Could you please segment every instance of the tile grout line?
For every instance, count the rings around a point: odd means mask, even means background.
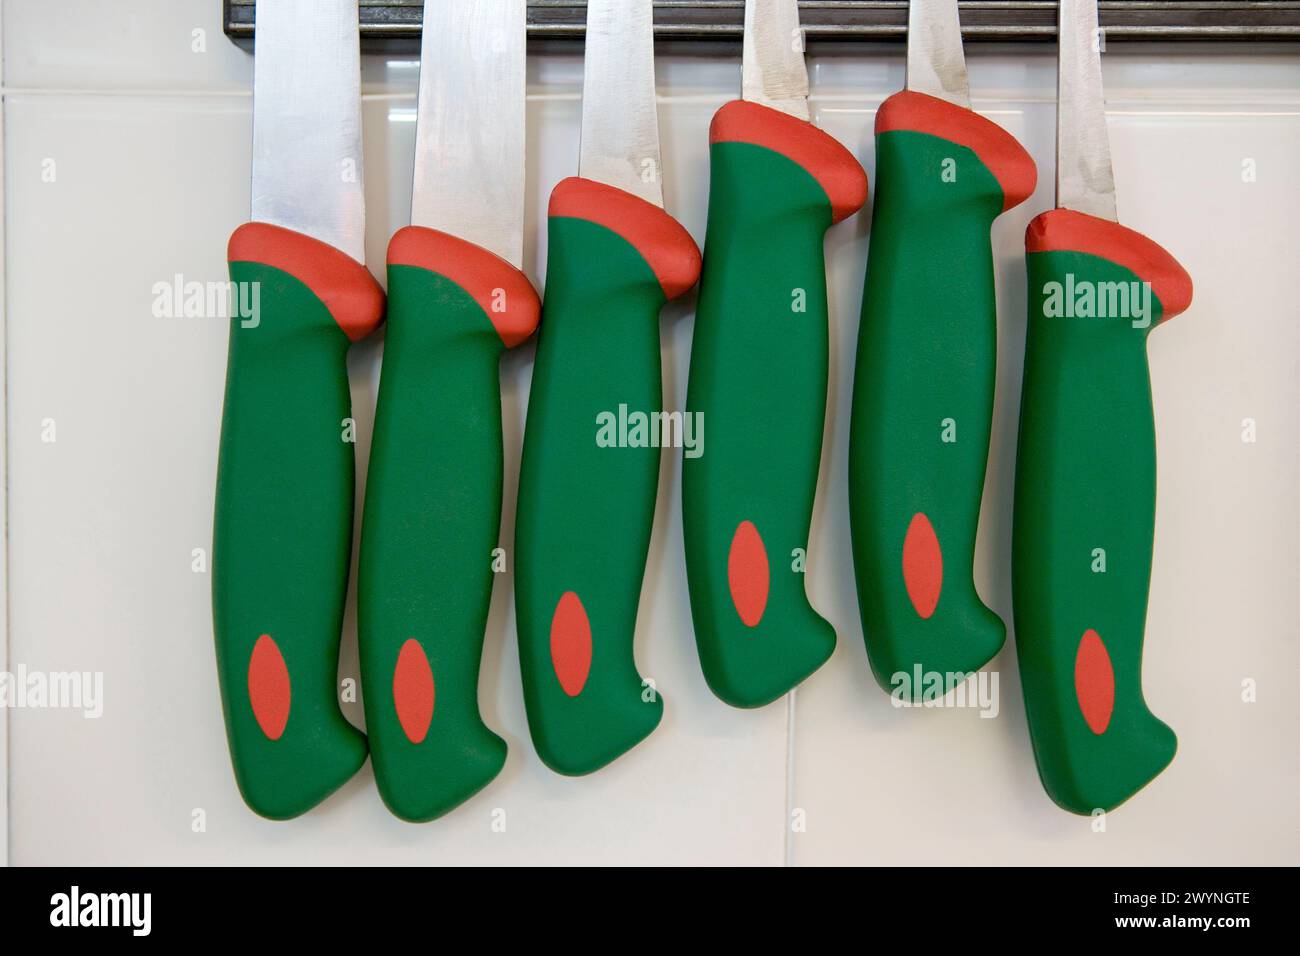
[[[193,90],[63,88],[47,87],[7,87],[0,84],[0,96],[121,98],[212,99],[246,100],[252,97],[251,89],[236,90],[198,89]],[[1141,109],[1107,108],[1107,116],[1200,116],[1233,117],[1300,117],[1300,109],[1226,109],[1234,103],[1198,102],[1185,108]],[[825,113],[872,113],[891,94],[863,91],[850,93],[814,93],[808,98],[811,104],[822,104],[821,111]],[[975,105],[974,112],[991,116],[1020,115],[1029,106],[1053,105],[1056,101],[1050,97],[1008,96],[987,96],[987,102],[1017,104],[1016,108]],[[725,92],[656,96],[656,103],[661,106],[684,105],[721,105],[733,97]],[[362,102],[416,102],[416,91],[361,93]],[[527,102],[578,102],[582,93],[574,92],[531,93],[526,96]],[[1289,106],[1296,102],[1292,97],[1276,101],[1260,101],[1261,106]],[[1108,97],[1108,104],[1131,104],[1132,98],[1116,95]],[[835,107],[836,103],[855,105]]]

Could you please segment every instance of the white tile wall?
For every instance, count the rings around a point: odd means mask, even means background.
[[[1114,47],[1105,62],[1122,217],[1175,252],[1197,282],[1194,307],[1151,339],[1161,478],[1146,667],[1148,701],[1180,734],[1176,763],[1097,832],[1047,801],[1033,770],[1012,649],[1000,655],[1001,713],[895,710],[869,678],[857,617],[845,517],[847,412],[869,216],[835,227],[828,242],[833,307],[831,420],[812,548],[810,587],[816,604],[840,629],[840,649],[796,696],[753,713],[731,710],[708,695],[695,658],[681,555],[677,460],[666,458],[637,654],[668,699],[664,725],[643,745],[598,775],[572,781],[543,769],[528,743],[520,691],[509,580],[497,582],[480,693],[486,718],[511,744],[505,772],[486,792],[441,821],[413,828],[386,814],[367,769],[319,809],[289,824],[260,821],[239,802],[225,751],[211,643],[207,576],[190,572],[191,548],[208,546],[226,333],[224,321],[153,318],[151,285],[179,273],[200,280],[224,278],[224,240],[247,213],[251,59],[222,36],[218,0],[6,0],[3,5],[8,385],[10,666],[105,671],[105,717],[95,721],[61,710],[10,713],[9,856],[14,863],[321,862],[354,863],[646,862],[650,863],[1297,862],[1300,761],[1286,688],[1300,661],[1289,598],[1299,577],[1300,317],[1289,281],[1300,236],[1300,55],[1283,50]],[[977,574],[984,597],[1009,619],[1010,494],[1024,319],[1023,226],[1051,202],[1054,76],[1050,52],[1037,47],[971,52],[975,103],[1023,139],[1040,163],[1039,194],[996,224],[1001,338],[996,419]],[[707,203],[707,121],[738,85],[738,62],[677,56],[659,62],[667,206],[702,240]],[[409,201],[416,68],[409,58],[366,57],[364,76],[369,259],[376,269]],[[544,275],[544,207],[551,185],[575,169],[581,62],[566,56],[530,63],[527,271]],[[813,63],[818,119],[872,167],[873,109],[903,82],[900,48],[869,47]],[[514,477],[532,358],[530,347],[505,362],[507,473],[506,542],[512,537]],[[675,308],[662,323],[667,402],[683,406],[692,324],[688,308]],[[354,388],[364,464],[381,344],[356,350]],[[1258,443],[1240,442],[1242,418],[1258,419]],[[1244,678],[1258,680],[1258,703],[1240,702]],[[44,418],[57,420],[57,443],[39,440]],[[355,672],[354,636],[348,633],[342,670]],[[193,809],[206,811],[207,832],[191,832]],[[1241,182],[1245,158],[1255,160],[1258,182]],[[495,808],[506,810],[506,832],[490,828]]]

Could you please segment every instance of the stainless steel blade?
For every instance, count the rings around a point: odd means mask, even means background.
[[[1102,43],[1098,23],[1096,0],[1061,0],[1059,18],[1058,118],[1057,127],[1057,206],[1117,221],[1115,188],[1105,113],[1100,60]]]
[[[809,86],[804,56],[803,34],[800,27],[797,0],[746,0],[742,58],[742,99],[765,105],[805,120],[810,118],[808,103]]]
[[[423,20],[411,223],[448,232],[491,251],[518,267],[522,265],[525,167],[526,37],[526,0],[478,0],[462,3],[445,0],[425,0]]]
[[[256,38],[253,110],[252,219],[300,231],[344,251],[358,261],[364,261],[364,213],[359,71],[360,67],[358,0],[260,0],[256,7]]]
[[[659,206],[663,206],[658,123],[655,89],[652,0],[588,0],[587,9],[579,175],[617,187]]]
[[[927,94],[970,109],[969,81],[965,61],[957,0],[911,0],[909,7],[906,66],[906,89]]]

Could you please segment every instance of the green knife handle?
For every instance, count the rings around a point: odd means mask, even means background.
[[[231,235],[228,253],[231,280],[243,304],[253,304],[252,317],[232,322],[218,467],[213,550],[213,604],[216,653],[227,732],[237,784],[251,810],[275,820],[303,814],[350,778],[366,760],[366,739],[342,716],[337,689],[338,654],[350,555],[353,517],[354,465],[346,358],[347,347],[380,324],[384,295],[367,270],[344,253],[309,236],[265,223],[248,223]]]
[[[1151,240],[1114,222],[1059,208],[1035,218],[1027,232],[1029,307],[1016,479],[1013,543],[1014,616],[1018,654],[1031,736],[1040,774],[1049,796],[1065,809],[1082,814],[1119,805],[1164,769],[1175,755],[1175,734],[1146,708],[1141,685],[1141,657],[1153,543],[1156,459],[1146,340],[1150,327],[1183,311],[1191,302],[1191,280],[1170,255]]]
[[[990,230],[995,217],[1023,201],[1035,189],[1036,169],[1031,157],[1004,129],[968,109],[925,94],[907,91],[889,97],[876,114],[877,184],[856,362],[850,429],[849,472],[851,532],[860,611],[869,661],[879,685],[910,700],[919,700],[936,672],[952,683],[986,664],[1005,643],[1005,625],[979,598],[973,582],[974,549],[989,446],[996,361],[996,302]]]
[[[857,160],[830,135],[803,120],[755,103],[735,100],[716,113],[710,129],[711,183],[704,263],[691,357],[687,409],[703,426],[707,441],[682,459],[683,531],[695,634],[704,675],[716,696],[735,707],[760,707],[788,692],[830,657],[836,642],[834,629],[808,602],[803,571],[820,461],[826,404],[829,342],[824,238],[827,228],[859,209],[866,199],[867,179]]]
[[[412,226],[395,233],[388,250],[388,311],[384,356],[366,490],[358,579],[358,628],[367,728],[379,792],[394,814],[411,822],[434,819],[474,795],[498,774],[506,758],[507,744],[483,723],[478,708],[479,670],[494,576],[492,562],[500,526],[503,461],[499,364],[504,350],[525,340],[536,327],[540,307],[536,293],[519,269],[476,245],[430,229]]]
[[[586,179],[570,178],[557,185],[550,199],[546,291],[522,455],[516,527],[516,604],[523,686],[531,734],[542,761],[561,774],[580,775],[599,769],[648,735],[660,721],[663,705],[656,688],[644,684],[633,657],[633,639],[656,499],[661,450],[647,425],[636,429],[633,417],[662,411],[659,314],[664,302],[687,291],[699,276],[699,251],[687,232],[660,208],[621,190]]]

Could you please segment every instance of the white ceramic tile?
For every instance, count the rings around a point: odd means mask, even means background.
[[[49,0],[3,0],[6,39],[4,83],[7,87],[86,90],[155,90],[161,92],[207,90],[245,90],[251,86],[252,58],[229,41],[222,30],[222,5],[220,0]]]
[[[666,696],[665,723],[646,743],[594,777],[571,781],[545,770],[533,753],[524,718],[508,579],[497,583],[481,689],[486,719],[510,741],[507,768],[487,792],[443,820],[421,828],[401,824],[380,805],[368,768],[320,809],[291,824],[269,824],[250,815],[238,799],[226,754],[211,645],[207,576],[190,572],[190,551],[208,545],[226,331],[221,320],[153,319],[151,285],[176,273],[197,279],[222,278],[225,238],[247,210],[248,100],[231,98],[14,96],[9,101],[10,346],[13,660],[33,668],[105,671],[105,715],[94,721],[68,711],[15,711],[11,786],[16,862],[523,862],[780,863],[785,786],[786,724],[782,706],[746,714],[712,699],[699,673],[682,570],[677,459],[667,456],[638,639],[638,659]],[[413,125],[400,114],[412,102],[397,96],[368,100],[365,109],[370,259],[380,263],[389,233],[407,220]],[[541,224],[550,186],[575,170],[578,100],[538,96],[531,104],[530,224]],[[514,486],[531,354],[506,361],[507,503],[503,541],[512,539]],[[669,169],[704,170],[709,112],[696,110],[665,142]],[[366,343],[353,360],[360,460],[366,457],[379,355],[378,343]],[[665,321],[667,391],[683,401],[689,323],[678,308]],[[668,187],[669,201],[701,235],[707,181],[701,174],[676,178]],[[208,833],[190,833],[191,810],[206,809]],[[57,443],[41,443],[41,422],[55,419]],[[490,828],[497,807],[507,812],[506,834]],[[40,181],[45,159],[55,159],[56,182]],[[341,668],[356,667],[349,633]],[[543,259],[532,242],[526,259],[534,271]]]
[[[1298,570],[1300,409],[1294,356],[1300,344],[1296,307],[1284,281],[1300,240],[1300,196],[1290,178],[1300,141],[1300,103],[1279,103],[1270,85],[1277,70],[1266,64],[1257,76],[1238,62],[1234,83],[1264,87],[1263,102],[1196,102],[1205,74],[1175,68],[1184,85],[1166,100],[1123,84],[1110,120],[1122,218],[1164,244],[1188,267],[1198,290],[1192,309],[1152,336],[1150,348],[1160,461],[1160,489],[1144,680],[1148,702],[1180,735],[1174,765],[1109,819],[1106,834],[1053,806],[1040,787],[1030,750],[1012,641],[989,667],[1000,673],[1000,714],[984,720],[973,710],[895,710],[869,674],[854,597],[851,555],[845,522],[847,419],[865,242],[831,240],[834,298],[849,308],[839,319],[832,385],[835,443],[828,520],[809,567],[815,601],[840,629],[841,645],[831,662],[799,691],[794,736],[794,805],[806,812],[806,831],[792,836],[795,864],[1293,863],[1300,849],[1295,802],[1300,769],[1285,690],[1269,691],[1300,663],[1289,600]],[[1025,310],[1023,234],[1027,220],[1052,204],[1054,110],[1050,90],[1030,87],[1016,100],[975,99],[1026,144],[1039,164],[1039,191],[993,229],[999,292],[999,376],[990,466],[977,553],[976,582],[985,600],[1010,623],[1010,518]],[[1265,421],[1257,444],[1241,443],[1241,418]],[[1241,680],[1259,680],[1259,703],[1241,703]],[[1240,181],[1244,158],[1256,159],[1258,183]],[[837,103],[844,111],[825,124],[849,123],[851,104]]]

